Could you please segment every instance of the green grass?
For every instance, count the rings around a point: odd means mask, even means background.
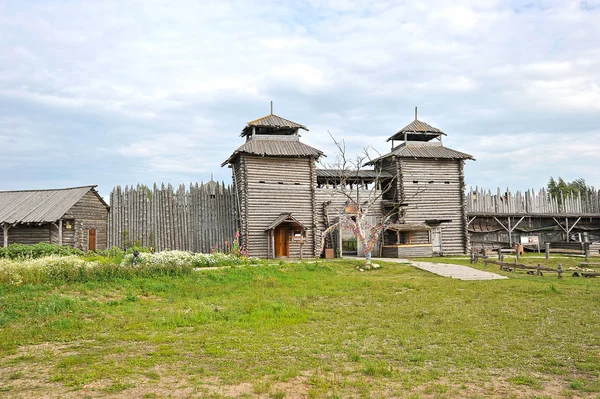
[[[358,272],[355,261],[339,260],[206,270],[180,276],[135,277],[115,280],[14,286],[0,285],[0,390],[15,396],[41,396],[81,389],[82,396],[125,397],[297,397],[299,393],[309,397],[587,397],[598,397],[600,372],[600,279],[541,277],[509,272],[510,280],[460,281],[436,276],[406,265],[383,263],[381,270]],[[475,267],[499,273],[498,267],[479,264]],[[439,261],[469,264],[467,260],[443,258]]]

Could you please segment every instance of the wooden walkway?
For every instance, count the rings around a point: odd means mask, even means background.
[[[385,262],[408,263],[420,269],[442,276],[462,280],[490,280],[507,279],[508,277],[494,273],[483,271],[466,266],[451,264],[428,262],[423,262],[411,261],[404,259],[382,258],[373,258],[374,262],[380,261]]]

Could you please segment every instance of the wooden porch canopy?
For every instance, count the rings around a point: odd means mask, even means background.
[[[425,231],[430,231],[431,227],[425,224],[413,224],[397,223],[391,225],[387,227],[387,230],[395,231],[400,232],[404,232]]]
[[[292,216],[292,213],[282,213],[264,230],[267,231],[268,241],[267,245],[268,249],[268,254],[270,258],[275,259],[275,229],[282,224],[289,224],[293,229],[301,231],[303,237],[306,229],[304,225]]]
[[[408,233],[408,244],[410,244],[410,237],[412,232],[429,232],[433,229],[431,227],[425,224],[413,223],[412,224],[406,223],[397,223],[389,226],[385,229],[387,230],[396,232],[396,247],[400,242],[401,233]],[[383,243],[383,235],[382,237],[382,245]],[[430,237],[428,241],[431,241]]]

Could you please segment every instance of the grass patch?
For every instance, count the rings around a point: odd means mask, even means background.
[[[93,396],[125,395],[142,387],[159,397],[193,392],[204,397],[295,397],[299,392],[308,397],[457,397],[482,397],[512,395],[519,398],[534,389],[539,398],[598,393],[600,376],[599,323],[600,284],[593,279],[542,277],[511,272],[509,280],[481,281],[461,281],[439,277],[406,265],[384,263],[381,269],[362,274],[355,269],[359,261],[339,260],[290,263],[199,271],[178,275],[133,276],[120,279],[13,285],[0,285],[0,386],[21,397],[29,389],[52,382],[53,393],[83,388]],[[548,391],[550,381],[564,391]]]

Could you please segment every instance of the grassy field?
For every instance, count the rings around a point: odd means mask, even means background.
[[[559,397],[600,397],[600,279],[541,277],[509,272],[510,280],[460,281],[436,276],[403,264],[384,264],[380,270],[357,272],[356,261],[340,260],[203,270],[185,276],[132,278],[101,282],[25,285],[19,287],[0,285],[0,397],[48,397],[52,398],[119,397],[125,398],[200,397],[280,398],[499,397],[554,398]],[[479,264],[475,267],[498,273],[498,267]],[[468,264],[467,260],[442,260]]]

